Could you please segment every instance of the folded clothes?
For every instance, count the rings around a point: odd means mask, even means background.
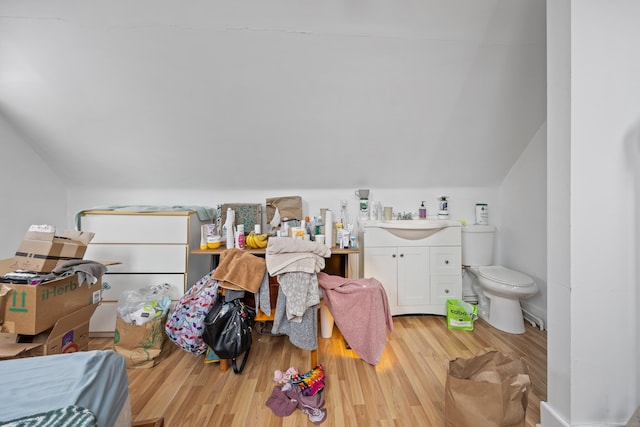
[[[78,274],[78,286],[86,282],[90,286],[96,283],[107,271],[107,267],[104,265],[95,261],[87,260],[71,260],[62,264],[49,273],[41,273],[18,270],[6,274],[0,277],[0,282],[4,283],[37,285],[49,281],[76,274]]]

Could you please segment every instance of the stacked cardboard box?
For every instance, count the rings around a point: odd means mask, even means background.
[[[2,359],[48,355],[88,350],[89,336],[89,321],[98,305],[94,304],[80,309],[57,320],[52,328],[35,335],[24,335],[4,332],[0,334],[0,360]]]
[[[13,269],[21,269],[36,272],[50,272],[56,267],[67,261],[77,259],[82,259],[89,243],[94,237],[94,233],[69,230],[63,231],[58,236],[54,230],[48,231],[37,231],[37,226],[32,226],[25,235],[16,252],[12,266]]]
[[[35,356],[87,350],[89,322],[101,299],[101,280],[90,286],[87,282],[80,284],[78,274],[72,274],[36,285],[3,283],[0,299],[0,359]],[[51,272],[56,266],[73,259],[82,259],[87,245],[93,236],[91,233],[65,232],[59,237],[53,232],[30,231],[25,236],[13,258],[0,260],[0,276],[19,269],[37,272]]]

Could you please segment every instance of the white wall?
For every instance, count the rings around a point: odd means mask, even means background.
[[[31,224],[49,224],[64,229],[67,225],[66,190],[59,179],[51,170],[45,161],[32,150],[21,135],[16,132],[11,124],[0,113],[0,141],[2,141],[2,163],[0,167],[0,200],[2,200],[2,215],[0,215],[0,230],[2,237],[0,244],[0,258],[7,258],[13,256],[23,236]]]
[[[55,160],[50,165],[69,186],[81,180],[90,188],[193,188],[278,189],[296,181],[301,188],[330,188],[368,185],[377,188],[419,188],[423,186],[497,186],[544,120],[544,0],[497,1],[493,0],[349,1],[293,2],[289,0],[195,1],[186,6],[173,0],[96,0],[89,2],[35,0],[27,2],[3,0],[0,30],[0,86],[3,114],[32,136],[34,149]],[[275,164],[287,167],[289,174],[274,173]],[[207,173],[225,177],[223,185]],[[380,146],[391,150],[368,155]]]
[[[553,216],[547,211],[547,257],[548,281],[547,285],[548,303],[547,311],[548,321],[547,350],[548,357],[547,370],[547,402],[541,402],[541,418],[543,426],[548,427],[569,425],[566,420],[570,420],[571,391],[571,323],[570,254],[570,182],[571,160],[570,156],[571,120],[570,78],[571,66],[571,27],[570,22],[571,0],[560,0],[547,3],[547,62],[548,66],[547,81],[548,91],[547,122],[548,135],[547,148],[547,192],[548,208],[553,206]]]
[[[497,235],[500,243],[501,250],[498,254],[498,263],[506,267],[525,273],[534,279],[540,290],[538,294],[522,301],[522,305],[534,314],[542,318],[546,325],[547,297],[547,246],[546,231],[547,227],[546,150],[546,138],[547,128],[545,123],[539,130],[505,178],[499,190],[500,206],[502,221]]]
[[[548,401],[541,404],[543,426],[607,426],[624,425],[640,402],[638,391],[638,260],[637,171],[640,166],[637,155],[640,142],[637,131],[640,120],[640,60],[636,54],[640,36],[636,18],[640,15],[640,3],[622,0],[606,1],[580,1],[548,2],[549,91],[548,124],[549,131],[548,152],[548,249],[549,326],[548,345]]]
[[[354,193],[357,188],[315,189],[288,189],[228,191],[198,190],[180,190],[134,189],[127,191],[119,189],[87,189],[78,187],[69,189],[67,218],[69,226],[73,226],[73,219],[77,212],[99,206],[109,205],[148,204],[171,205],[203,205],[213,207],[225,203],[260,203],[264,205],[266,198],[271,197],[295,195],[301,196],[303,201],[303,214],[311,216],[319,214],[321,208],[329,208],[337,215],[340,211],[340,200],[347,200],[350,218],[354,221],[358,216],[358,200]],[[426,188],[419,189],[370,189],[370,202],[380,201],[383,206],[392,206],[395,211],[416,213],[423,199],[429,215],[435,214],[438,206],[437,196],[448,195],[451,219],[462,219],[473,222],[475,203],[481,201],[493,206],[498,206],[497,189],[484,187],[446,188]],[[494,218],[499,218],[497,211]]]

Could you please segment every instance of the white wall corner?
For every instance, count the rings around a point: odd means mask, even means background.
[[[540,411],[541,423],[537,426],[544,427],[571,427],[571,425],[564,420],[554,409],[548,402],[542,401],[540,403]]]

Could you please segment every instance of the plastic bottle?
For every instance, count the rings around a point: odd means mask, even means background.
[[[486,203],[476,203],[475,207],[476,217],[476,224],[484,225],[488,225],[488,207]]]
[[[200,249],[203,250],[207,249],[207,225],[205,224],[201,226],[201,234]]]
[[[346,228],[347,222],[348,224],[347,207],[347,201],[345,200],[341,200],[341,208],[340,219],[340,223],[342,226],[342,228]]]
[[[231,208],[227,208],[227,215],[226,220],[224,226],[226,230],[226,248],[229,249],[234,247],[234,236],[233,225],[235,221],[235,211]]]
[[[236,238],[236,247],[239,249],[244,249],[245,243],[244,226],[243,224],[239,224],[237,225]]]
[[[424,219],[426,219],[426,207],[424,206],[424,202],[423,200],[419,209],[419,218]]]
[[[447,200],[448,196],[441,196],[439,199],[439,207],[438,218],[441,219],[448,219],[449,215],[448,208],[448,202]]]
[[[314,216],[314,220],[310,220],[309,216],[306,216],[305,219],[306,224],[305,233],[306,234],[310,236],[310,240],[314,240],[315,232],[315,226],[314,224],[315,218]]]
[[[323,232],[322,228],[324,225],[324,221],[321,214],[321,216],[314,216],[314,220],[313,221],[315,225],[315,228],[314,235],[323,234]]]

